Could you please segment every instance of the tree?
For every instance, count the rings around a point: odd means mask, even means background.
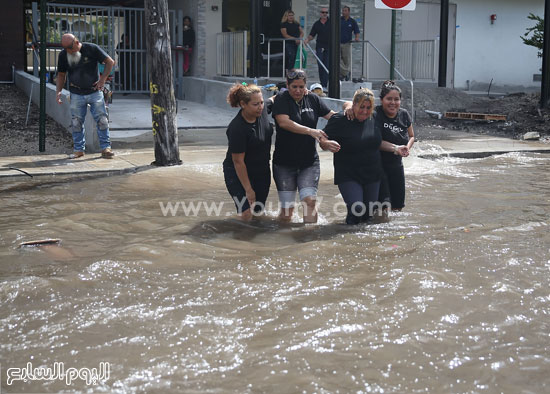
[[[532,13],[530,13],[527,18],[536,22],[535,26],[530,27],[526,29],[526,33],[520,37],[526,45],[532,46],[538,49],[538,57],[542,57],[542,53],[544,38],[544,19]]]

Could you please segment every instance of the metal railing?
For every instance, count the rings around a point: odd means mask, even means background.
[[[238,32],[224,32],[216,34],[217,56],[217,74],[227,76],[236,76],[247,77],[247,31],[240,31]]]
[[[265,61],[267,58],[267,78],[271,78],[271,59],[278,58],[282,57],[282,79],[286,78],[285,72],[286,56],[286,41],[293,41],[300,40],[300,44],[298,46],[297,53],[301,53],[304,48],[304,38],[270,38],[267,40],[268,44],[268,51],[267,55],[261,55]],[[282,54],[271,54],[271,42],[279,42],[282,41]],[[318,62],[322,63],[314,51],[309,44],[305,44],[305,48],[311,52]],[[302,68],[303,65],[302,60],[302,55],[299,58],[299,68]],[[323,64],[323,66],[328,73],[328,68]]]
[[[48,70],[54,72],[57,68],[58,56],[62,49],[60,43],[63,33],[72,33],[81,41],[92,42],[103,48],[117,63],[112,71],[114,80],[111,87],[118,92],[149,93],[149,78],[147,58],[145,28],[145,12],[143,8],[83,6],[69,4],[47,3],[46,66]],[[31,21],[33,30],[36,36],[31,39],[36,42],[39,35],[38,4],[33,1],[32,9],[26,10],[26,15]],[[38,75],[38,63],[33,54],[31,43],[27,43],[27,64],[33,68],[34,74]],[[175,35],[176,19],[174,10],[169,10],[169,21],[171,41],[175,42]],[[174,73],[176,69],[176,57],[173,52],[172,60]]]
[[[414,84],[412,80],[410,79],[405,78],[401,72],[394,66],[394,70],[396,73],[401,79],[401,80],[409,82],[411,87],[411,114],[412,120],[414,123]],[[360,42],[364,44],[370,45],[382,58],[387,64],[391,66],[391,62],[387,58],[373,43],[367,40],[363,41],[357,41],[355,42]],[[366,75],[368,75],[368,62],[364,62],[367,63],[367,71]],[[368,51],[368,46],[367,49]]]
[[[406,77],[412,80],[425,80],[436,81],[436,76],[437,64],[438,60],[437,53],[437,40],[418,40],[414,41],[402,41],[396,42],[396,55],[398,67]]]

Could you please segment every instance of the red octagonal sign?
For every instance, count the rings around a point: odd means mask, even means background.
[[[402,8],[409,4],[412,0],[382,0],[383,3],[387,6],[391,8]]]
[[[416,6],[416,0],[375,0],[375,8],[384,9],[407,10],[415,10]]]

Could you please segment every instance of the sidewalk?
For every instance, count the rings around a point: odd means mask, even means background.
[[[14,156],[0,157],[0,177],[27,176],[23,173],[8,167],[12,167],[24,171],[33,176],[103,173],[110,175],[135,172],[155,167],[150,164],[154,161],[154,144],[151,137],[148,141],[130,142],[135,138],[128,138],[122,149],[115,149],[116,156],[110,160],[101,158],[99,153],[87,154],[81,159],[68,159],[67,155]],[[468,158],[482,157],[510,152],[550,152],[550,145],[539,142],[530,142],[514,140],[506,138],[471,134],[452,130],[441,130],[440,138],[434,137],[423,139],[421,130],[419,130],[420,140],[417,148],[424,146],[438,146],[435,153],[420,154],[419,157],[428,159],[449,156]],[[224,128],[197,129],[179,130],[180,156],[184,163],[221,165],[226,153],[227,143]],[[323,178],[332,176],[332,153],[320,151]]]
[[[138,139],[152,141],[151,127],[152,129],[151,104],[150,99],[148,95],[138,94],[134,94],[126,96],[117,96],[113,98],[113,102],[109,106],[110,131],[112,141],[122,141],[133,138],[141,137]],[[205,129],[214,128],[226,128],[235,115],[239,110],[235,108],[231,108],[228,103],[226,109],[221,109],[217,107],[210,107],[204,104],[189,101],[177,100],[177,115],[176,117],[178,129],[188,129],[201,128]]]

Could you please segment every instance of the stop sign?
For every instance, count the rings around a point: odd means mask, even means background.
[[[416,0],[375,0],[375,7],[378,8],[386,9],[407,10],[415,10],[416,6]]]

